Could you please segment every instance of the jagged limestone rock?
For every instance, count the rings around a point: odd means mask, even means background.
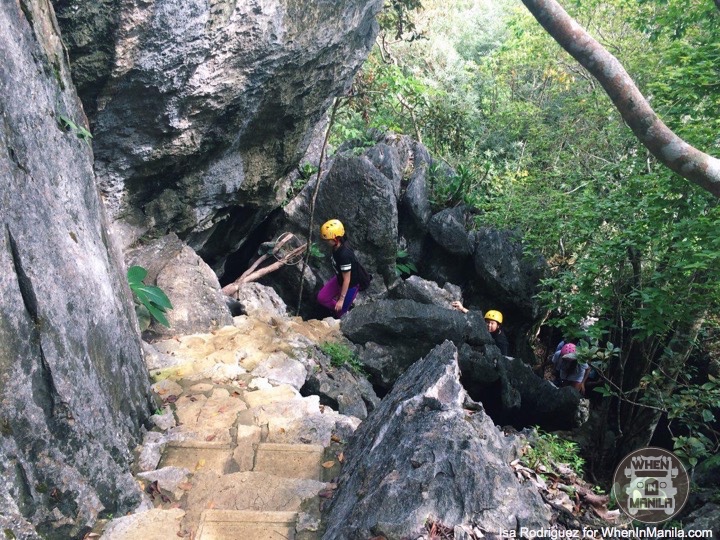
[[[461,385],[456,347],[446,341],[411,367],[397,382],[392,390],[356,431],[345,449],[345,459],[336,492],[327,511],[327,527],[323,539],[345,538],[349,540],[383,536],[390,540],[419,537],[428,517],[447,526],[472,525],[496,534],[502,530],[517,530],[521,527],[538,528],[549,525],[552,516],[538,493],[518,480],[509,464],[515,457],[515,446],[505,438],[483,411],[468,411],[463,406],[469,398]]]
[[[14,499],[15,505],[0,504],[0,527],[7,537],[31,538],[30,525],[46,538],[81,538],[102,512],[125,513],[140,501],[140,492],[129,472],[132,447],[149,415],[149,386],[129,290],[120,258],[108,234],[92,168],[92,150],[83,138],[86,119],[75,92],[51,6],[38,0],[0,3],[0,200],[0,296],[0,500]]]

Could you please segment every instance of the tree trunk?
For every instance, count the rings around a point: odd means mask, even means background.
[[[696,149],[677,136],[659,119],[618,60],[593,38],[554,0],[523,0],[524,4],[543,27],[561,46],[597,79],[611,99],[625,121],[636,136],[660,162],[681,176],[705,189],[720,198],[720,160]],[[716,6],[720,0],[715,0]]]

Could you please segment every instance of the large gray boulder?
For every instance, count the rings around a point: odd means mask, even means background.
[[[472,254],[474,249],[468,234],[466,219],[466,211],[464,205],[451,208],[445,209],[432,216],[429,222],[428,228],[430,234],[437,244],[445,251],[453,255],[460,257],[464,257]]]
[[[4,124],[0,132],[0,296],[0,528],[6,538],[79,538],[92,526],[101,512],[124,514],[137,505],[142,494],[128,471],[143,422],[149,417],[149,384],[129,290],[121,261],[109,235],[94,180],[91,147],[78,137],[86,123],[81,104],[75,93],[50,5],[37,0],[0,3],[0,108]]]
[[[538,291],[539,283],[544,273],[546,265],[543,259],[538,255],[534,256],[525,253],[521,242],[517,235],[509,231],[499,231],[488,228],[482,228],[474,233],[474,264],[477,275],[485,289],[493,291],[493,294],[501,304],[511,306],[514,311],[528,313],[533,320],[540,315],[541,309],[535,297]]]
[[[129,250],[125,255],[129,265],[138,265],[148,269],[148,275],[144,282],[149,285],[156,285],[164,291],[174,308],[167,311],[166,317],[170,326],[166,327],[154,321],[149,331],[156,336],[164,336],[210,332],[223,326],[232,325],[232,317],[226,303],[226,297],[221,291],[218,279],[212,270],[190,247],[185,245],[174,233]]]
[[[455,301],[462,301],[462,295],[460,288],[450,283],[441,288],[434,282],[426,280],[416,275],[413,275],[399,283],[388,292],[388,297],[392,299],[409,299],[424,304],[432,304],[447,308],[452,308],[451,304]]]
[[[361,353],[361,361],[369,360],[366,366],[372,375],[376,384],[381,384],[394,381],[412,364],[427,353],[435,346],[447,340],[452,341],[459,345],[465,342],[471,342],[480,345],[490,345],[494,343],[485,326],[453,309],[406,299],[396,300],[385,299],[357,307],[341,319],[341,331],[350,341],[361,345],[374,344],[389,352],[389,359],[381,354],[372,354],[370,358]],[[385,359],[379,364],[372,359],[373,355]]]
[[[473,412],[463,408],[470,401],[461,384],[456,349],[452,343],[445,342],[415,364],[399,379],[391,392],[358,428],[346,447],[343,467],[336,492],[326,513],[328,523],[323,539],[364,539],[382,536],[390,540],[419,537],[428,518],[447,526],[464,525],[475,526],[489,533],[497,534],[503,530],[519,531],[521,527],[536,529],[550,526],[551,514],[539,494],[517,479],[509,463],[516,458],[516,446],[499,431],[481,408]]]
[[[95,139],[96,170],[109,211],[126,245],[149,230],[176,232],[206,259],[216,259],[213,266],[221,270],[224,256],[244,243],[252,230],[280,203],[288,186],[282,180],[300,161],[334,97],[342,94],[365,59],[377,33],[376,17],[383,0],[340,0],[332,2],[208,2],[204,0],[160,0],[139,4],[133,0],[54,0],[84,103],[88,106]]]

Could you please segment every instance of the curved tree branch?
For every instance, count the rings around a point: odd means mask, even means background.
[[[720,198],[720,160],[696,149],[680,138],[660,120],[618,60],[593,38],[554,0],[521,0],[547,32],[573,57],[597,79],[635,135],[660,162],[681,176],[705,189]],[[720,4],[720,0],[715,0],[716,5]]]

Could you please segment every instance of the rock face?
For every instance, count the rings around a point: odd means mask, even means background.
[[[79,538],[102,512],[125,513],[138,503],[140,492],[129,472],[130,452],[149,413],[148,382],[129,291],[119,257],[106,232],[106,222],[94,182],[91,148],[79,137],[86,122],[73,86],[51,7],[41,0],[0,3],[0,109],[3,121],[0,131],[0,295],[0,527],[7,537],[34,538],[37,532],[47,538]]]
[[[581,426],[589,419],[589,404],[578,392],[569,387],[558,388],[537,376],[530,367],[517,358],[511,358],[496,356],[465,344],[460,348],[459,362],[463,376],[463,382],[470,396],[474,399],[482,402],[485,409],[498,425],[513,425],[519,428],[541,424],[545,430],[569,429]]]
[[[460,384],[456,349],[452,343],[445,342],[415,364],[397,382],[392,391],[357,429],[345,451],[346,460],[339,478],[337,491],[327,512],[328,525],[323,538],[363,539],[380,536],[390,539],[418,538],[428,518],[448,526],[473,525],[486,532],[496,534],[501,530],[519,531],[520,527],[538,528],[549,525],[550,513],[538,493],[519,483],[509,464],[515,457],[515,449],[482,410],[471,412],[462,408],[469,398]]]
[[[532,317],[536,317],[540,314],[538,302],[533,298],[537,292],[536,288],[544,269],[544,261],[539,257],[532,258],[525,255],[518,237],[507,231],[498,231],[482,227],[475,235],[476,246],[474,253],[474,261],[477,274],[486,288],[498,292],[498,300],[506,304],[511,304],[530,313]]]
[[[96,170],[108,208],[127,245],[149,229],[177,232],[190,246],[221,269],[223,256],[239,247],[283,197],[286,186],[280,180],[299,163],[334,96],[342,93],[367,55],[377,32],[376,13],[382,8],[382,0],[351,0],[311,2],[288,0],[242,2],[186,0],[157,0],[149,3],[125,0],[54,0],[84,103],[90,112],[95,142]]]
[[[364,345],[370,342],[388,348],[391,352],[393,362],[380,366],[371,364],[366,367],[372,372],[380,371],[379,375],[383,381],[394,381],[412,364],[436,345],[448,339],[459,344],[465,342],[469,332],[474,331],[468,324],[465,316],[457,311],[430,304],[423,304],[410,300],[382,300],[357,307],[341,319],[341,329],[344,335],[353,342]],[[492,343],[492,339],[485,329],[486,342]],[[484,331],[484,325],[478,329]]]

